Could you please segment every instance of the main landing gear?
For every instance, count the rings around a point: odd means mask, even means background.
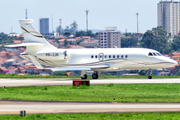
[[[84,71],[81,71],[81,79],[84,79],[82,80],[87,79],[86,71],[82,70]],[[98,72],[96,71],[95,70],[93,74],[92,75],[93,80],[94,79],[98,79]]]
[[[98,72],[96,71],[95,70],[93,74],[92,75],[93,80],[94,79],[98,79]]]
[[[82,70],[81,73],[81,79],[87,79],[86,71],[84,70]]]

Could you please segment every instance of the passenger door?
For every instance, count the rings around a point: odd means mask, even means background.
[[[99,53],[99,61],[103,61],[104,59],[104,54],[103,53]]]

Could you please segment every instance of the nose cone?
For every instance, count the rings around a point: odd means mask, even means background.
[[[175,66],[179,64],[174,60],[172,60],[172,64]]]
[[[178,63],[174,60],[170,59],[167,61],[171,64],[170,67],[172,67],[178,65]]]
[[[173,67],[179,64],[174,60],[166,57],[163,57],[163,61],[166,63],[166,67]]]

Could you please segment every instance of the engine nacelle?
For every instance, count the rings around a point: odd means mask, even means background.
[[[64,49],[64,51],[52,52],[54,51],[47,52],[49,51],[43,52],[45,51],[41,52],[37,52],[37,58],[49,60],[66,60],[67,58],[67,53]]]

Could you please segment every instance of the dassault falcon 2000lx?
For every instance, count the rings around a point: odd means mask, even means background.
[[[47,41],[34,27],[31,23],[34,21],[30,19],[25,19],[23,20],[19,20],[22,31],[24,36],[25,42],[20,44],[12,45],[8,45],[5,47],[18,47],[25,46],[26,48],[25,52],[21,53],[20,56],[25,59],[32,61],[35,66],[40,69],[50,69],[54,71],[67,70],[77,70],[81,71],[81,79],[87,79],[86,71],[95,71],[92,75],[93,80],[98,78],[98,71],[116,71],[128,69],[135,70],[145,70],[158,69],[162,69],[170,67],[177,65],[177,62],[169,58],[162,55],[157,51],[151,49],[137,48],[110,48],[102,49],[98,48],[90,49],[59,49],[53,46],[49,43]],[[52,67],[54,68],[45,68],[41,65],[47,65]],[[150,79],[153,77],[149,76],[147,77]]]

